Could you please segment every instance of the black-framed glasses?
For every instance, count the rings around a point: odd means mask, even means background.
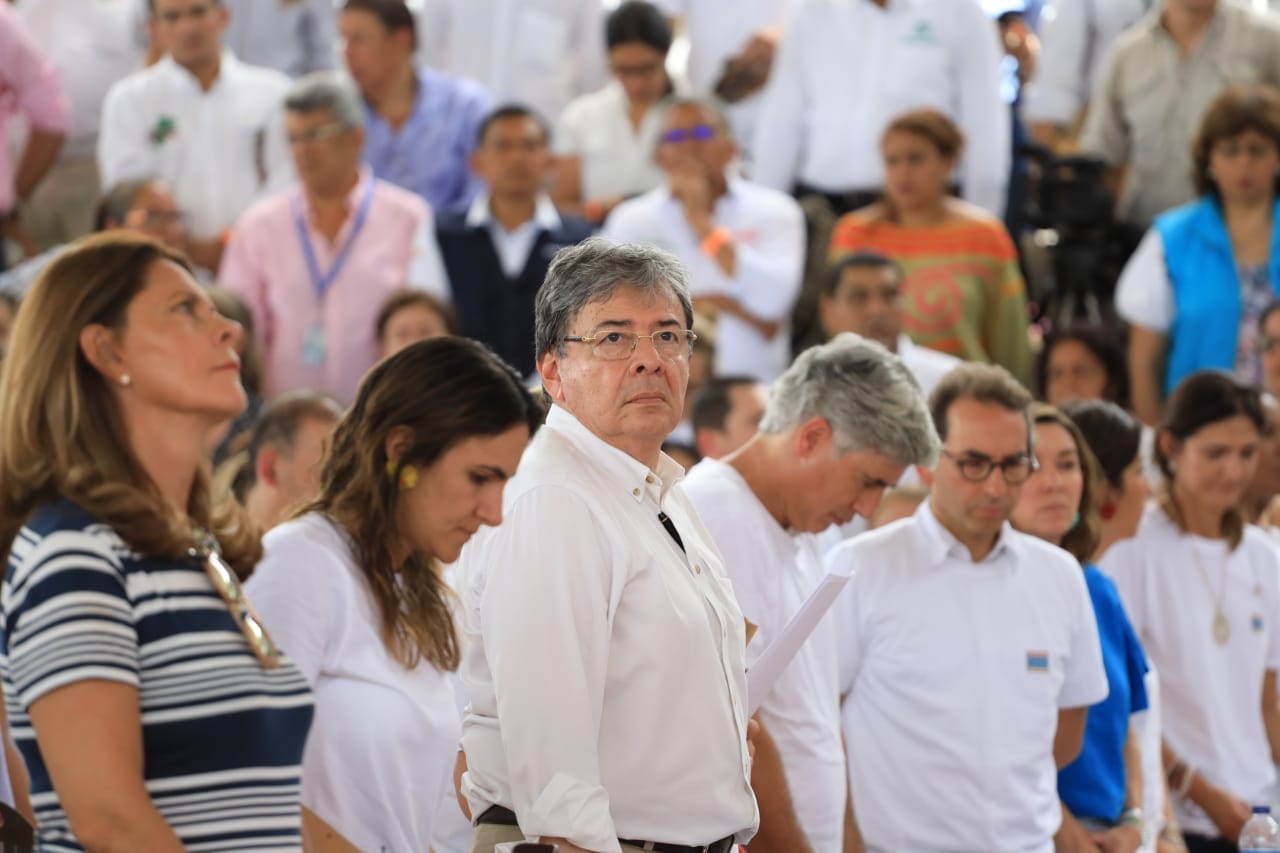
[[[205,572],[230,612],[255,657],[264,668],[271,669],[279,668],[281,664],[279,650],[249,602],[234,572],[221,556],[211,538],[206,535],[202,540],[200,546],[189,549],[188,555],[201,561]]]
[[[675,144],[688,140],[707,141],[716,137],[717,133],[716,129],[710,125],[701,124],[688,128],[672,128],[664,132],[661,137],[662,143]]]
[[[975,453],[967,453],[961,456],[957,456],[943,449],[940,454],[951,460],[965,480],[972,482],[985,482],[994,470],[999,469],[1006,484],[1015,485],[1025,482],[1031,474],[1039,469],[1038,461],[1030,454],[1022,453],[1000,460],[996,460],[983,454]]]
[[[662,330],[649,335],[640,335],[632,332],[616,331],[590,336],[565,336],[561,341],[587,344],[594,355],[606,360],[621,360],[630,358],[638,346],[639,340],[646,339],[650,340],[657,354],[665,360],[674,360],[688,357],[698,336],[691,330]]]

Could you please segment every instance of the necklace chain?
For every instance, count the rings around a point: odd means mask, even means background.
[[[1230,548],[1221,560],[1221,580],[1219,589],[1214,602],[1214,614],[1212,627],[1214,638],[1219,645],[1225,645],[1230,638],[1230,625],[1226,615],[1224,607],[1228,576],[1228,564]],[[1211,580],[1201,560],[1196,543],[1192,541],[1189,548],[1198,571],[1210,596],[1214,596]]]

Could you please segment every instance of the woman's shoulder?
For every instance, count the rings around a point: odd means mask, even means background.
[[[332,577],[346,573],[353,560],[353,551],[350,537],[329,515],[319,512],[311,512],[281,523],[268,531],[263,538],[264,556],[252,575],[261,583],[262,577],[277,574],[297,575],[306,574],[309,578]]]
[[[10,562],[17,564],[33,559],[44,560],[51,556],[70,551],[87,556],[99,556],[117,563],[127,558],[136,558],[113,528],[93,513],[67,499],[59,498],[37,506],[31,513],[18,533],[10,550]]]

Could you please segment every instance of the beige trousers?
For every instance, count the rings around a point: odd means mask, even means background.
[[[94,158],[90,157],[58,163],[38,186],[28,201],[23,204],[21,215],[23,225],[31,235],[39,251],[44,251],[56,245],[69,242],[91,232],[100,194],[99,175]]]

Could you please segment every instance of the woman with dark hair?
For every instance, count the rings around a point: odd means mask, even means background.
[[[1165,477],[1156,502],[1147,509],[1134,538],[1114,544],[1101,561],[1113,580],[1162,684],[1163,768],[1174,799],[1174,811],[1192,853],[1230,851],[1250,813],[1250,804],[1268,804],[1274,794],[1275,762],[1280,761],[1280,703],[1275,674],[1280,665],[1280,568],[1274,546],[1259,529],[1247,525],[1239,505],[1254,472],[1264,419],[1259,393],[1225,372],[1198,371],[1185,378],[1171,396],[1156,441],[1156,459]]]
[[[1280,91],[1265,84],[1227,87],[1208,107],[1193,145],[1194,180],[1201,199],[1159,215],[1117,282],[1116,301],[1117,312],[1130,324],[1129,360],[1134,410],[1144,422],[1154,425],[1159,419],[1161,402],[1185,376],[1199,369],[1230,370],[1248,384],[1261,384],[1259,315],[1280,293],[1280,216],[1276,215],[1280,182]]]
[[[362,381],[355,404],[336,427],[322,472],[320,496],[265,537],[266,554],[246,586],[258,602],[264,621],[298,664],[316,693],[316,719],[303,762],[304,829],[309,850],[427,850],[437,805],[453,793],[448,785],[461,727],[448,674],[458,667],[460,651],[449,591],[439,565],[453,562],[477,528],[502,521],[502,492],[543,414],[515,372],[479,343],[455,336],[418,342],[379,363]]]
[[[1024,485],[1010,520],[1016,528],[1064,548],[1081,563],[1097,623],[1109,693],[1103,701],[1089,708],[1082,749],[1078,757],[1058,773],[1058,790],[1063,808],[1063,821],[1055,840],[1060,849],[1088,849],[1096,845],[1108,850],[1136,850],[1142,842],[1143,791],[1133,770],[1141,763],[1137,737],[1130,726],[1130,715],[1148,708],[1144,682],[1147,661],[1113,584],[1092,562],[1101,538],[1100,494],[1105,479],[1077,424],[1056,408],[1037,403],[1030,410],[1035,430],[1035,452],[1038,465]]]
[[[0,552],[7,558],[0,639],[9,723],[31,772],[33,804],[38,822],[37,849],[159,851],[297,848],[300,843],[300,765],[312,711],[311,693],[300,670],[281,657],[238,585],[234,572],[252,568],[262,550],[252,527],[233,504],[215,508],[204,459],[210,433],[245,408],[235,341],[237,326],[216,312],[185,258],[146,238],[116,232],[85,239],[55,258],[24,298],[0,378]]]
[[[457,317],[452,307],[431,294],[421,290],[405,289],[391,295],[380,308],[375,324],[375,331],[381,357],[386,358],[416,341],[460,333]]]
[[[557,207],[599,226],[618,202],[661,186],[665,178],[655,159],[664,120],[664,100],[676,93],[676,85],[664,67],[673,36],[669,20],[655,5],[641,0],[626,0],[607,17],[605,37],[609,67],[615,80],[600,91],[574,99],[564,110],[553,145],[558,156],[556,183],[551,194]]]
[[[830,245],[831,260],[860,251],[874,251],[896,260],[905,274],[902,290],[906,331],[916,343],[964,359],[1001,364],[1025,384],[1030,382],[1032,361],[1028,335],[1029,319],[1025,288],[1013,242],[1003,224],[984,211],[949,194],[953,173],[964,146],[964,137],[954,122],[938,110],[923,109],[901,115],[889,124],[880,142],[886,172],[883,201],[845,215],[835,226]]]
[[[1123,348],[1110,331],[1100,326],[1088,325],[1075,325],[1048,333],[1036,363],[1036,388],[1041,398],[1050,405],[1061,407],[1080,400],[1101,399],[1127,406],[1129,381]]]

